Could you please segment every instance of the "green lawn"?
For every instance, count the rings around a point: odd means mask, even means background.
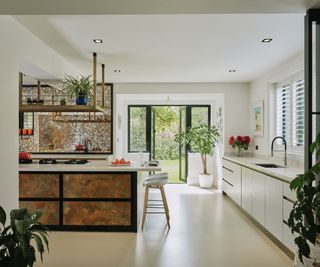
[[[169,175],[169,183],[185,183],[179,180],[179,160],[160,160],[160,164],[162,169],[162,172],[167,172]]]

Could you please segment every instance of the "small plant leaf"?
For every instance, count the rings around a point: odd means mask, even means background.
[[[35,240],[36,245],[37,249],[40,254],[41,260],[43,263],[43,259],[44,247],[41,239],[38,235],[34,234],[33,237]]]
[[[15,226],[18,233],[18,234],[23,235],[26,233],[29,228],[31,224],[31,220],[30,219],[26,219],[24,220],[15,220]]]
[[[4,209],[0,206],[0,223],[4,226],[5,226],[6,220],[6,213]]]

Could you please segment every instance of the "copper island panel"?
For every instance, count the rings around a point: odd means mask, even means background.
[[[63,190],[64,198],[131,198],[131,174],[64,174],[63,179]]]
[[[19,174],[19,197],[22,198],[59,198],[59,174]]]
[[[63,217],[63,224],[66,225],[118,225],[127,226],[131,225],[131,202],[110,201],[88,202],[75,201],[69,202],[64,202]]]
[[[19,207],[21,208],[34,209],[41,209],[43,213],[39,221],[43,224],[48,225],[58,225],[59,223],[59,201],[55,202],[35,201],[20,201],[19,203]]]

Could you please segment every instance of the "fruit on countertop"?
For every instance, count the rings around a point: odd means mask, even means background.
[[[116,160],[112,162],[112,164],[117,165],[128,164],[132,163],[129,161],[125,161],[124,158],[119,159],[121,160],[117,159]]]
[[[31,158],[31,154],[27,152],[23,152],[25,151],[19,153],[19,159],[25,160],[29,160]]]

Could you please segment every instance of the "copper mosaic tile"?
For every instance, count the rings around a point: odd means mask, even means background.
[[[64,220],[63,224],[66,225],[124,225],[126,226],[131,224],[131,202],[119,202],[113,201],[115,202],[64,202]]]
[[[130,174],[64,174],[64,197],[69,198],[131,198],[131,178]]]
[[[19,207],[21,208],[36,209],[41,209],[43,213],[41,219],[40,217],[40,222],[46,225],[58,225],[59,223],[59,202],[55,202],[33,201],[20,201],[19,203]]]
[[[110,153],[112,148],[112,131],[111,122],[96,123],[92,122],[59,122],[54,120],[53,113],[41,112],[34,113],[34,134],[28,138],[19,138],[19,151],[38,152],[46,152],[50,153],[61,152],[75,152],[75,146],[80,143],[84,144],[85,139],[91,140],[91,148],[93,152]],[[106,110],[107,115],[111,117],[112,110],[111,101],[111,87],[106,87],[108,92],[105,96],[105,103],[111,107]],[[77,118],[81,117],[85,118],[89,117],[88,113],[80,113],[68,114]],[[33,90],[29,92],[33,95]]]
[[[59,196],[59,175],[55,174],[19,174],[19,198],[58,198]]]

